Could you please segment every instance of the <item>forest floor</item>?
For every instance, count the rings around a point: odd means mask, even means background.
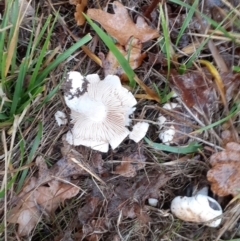
[[[0,122],[1,136],[0,155],[0,240],[122,241],[147,240],[151,241],[216,240],[240,240],[240,144],[239,140],[240,126],[239,121],[240,115],[240,5],[238,0],[170,0],[166,1],[134,0],[111,1],[105,0],[72,0],[66,1],[46,0],[18,1],[0,2],[0,93]],[[136,103],[130,114],[130,124],[123,129],[130,133],[119,145],[104,152],[83,145],[73,146],[66,139],[66,134],[72,133],[71,111],[66,103],[66,84],[70,71],[77,71],[88,80],[90,74],[98,74],[102,80],[109,75],[118,75],[122,86],[128,90]],[[209,190],[203,195],[208,195],[207,203],[191,207],[186,204],[184,214],[203,208],[202,215],[209,208],[220,211],[211,205],[212,200],[218,203],[223,212],[215,219],[218,225],[211,227],[211,223],[199,218],[184,220],[171,209],[172,200],[178,196],[196,197],[198,190]],[[137,142],[132,141],[131,132],[138,122],[149,127]],[[67,117],[60,117],[61,125],[55,120],[59,110]],[[140,134],[142,126],[135,135]],[[113,102],[119,97],[114,95]],[[82,11],[88,16],[87,21]]]

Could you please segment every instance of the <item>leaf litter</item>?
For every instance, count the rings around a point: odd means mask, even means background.
[[[80,189],[76,185],[69,183],[69,177],[72,175],[78,174],[82,172],[77,165],[72,164],[65,159],[61,159],[50,169],[48,169],[44,159],[41,157],[37,157],[36,163],[39,169],[38,178],[32,176],[26,184],[23,189],[15,198],[14,203],[17,203],[15,207],[12,209],[8,218],[8,222],[13,223],[18,223],[18,234],[21,236],[29,235],[31,231],[35,228],[36,224],[40,221],[43,215],[46,215],[47,217],[55,212],[59,205],[64,204],[65,200],[71,198],[75,196],[79,193]]]

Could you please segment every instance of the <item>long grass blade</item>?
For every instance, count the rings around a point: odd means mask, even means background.
[[[111,38],[99,27],[86,15],[84,14],[85,17],[87,21],[90,25],[95,31],[106,45],[109,49],[114,55],[125,72],[129,79],[130,86],[134,87],[135,86],[135,82],[134,79],[135,73],[132,69],[129,63],[125,58],[120,52],[115,45]]]
[[[177,147],[173,146],[170,146],[158,143],[155,143],[151,141],[147,138],[144,138],[145,141],[153,148],[157,150],[165,151],[167,152],[181,154],[186,154],[196,152],[200,149],[203,147],[198,143],[196,142],[193,142],[186,146]]]

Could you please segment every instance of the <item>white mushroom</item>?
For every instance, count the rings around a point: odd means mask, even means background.
[[[114,75],[108,75],[102,82],[97,74],[88,75],[84,78],[79,72],[68,72],[68,76],[64,87],[65,101],[67,105],[71,110],[72,123],[74,124],[73,129],[67,133],[66,138],[67,142],[72,145],[84,145],[103,152],[107,152],[110,144],[113,149],[114,149],[128,136],[130,131],[126,128],[130,123],[129,115],[132,114],[135,109],[133,106],[137,103],[132,93],[122,86],[119,78]]]
[[[158,203],[158,199],[154,198],[148,198],[148,202],[150,206],[151,204],[151,206],[156,207]]]
[[[217,227],[220,225],[222,217],[216,218],[222,214],[222,209],[218,202],[212,198],[206,195],[200,190],[195,196],[191,197],[186,197],[178,196],[173,199],[171,203],[171,211],[174,215],[180,219],[188,222],[205,223],[205,225],[212,227]]]
[[[55,119],[58,125],[58,126],[65,125],[67,124],[67,120],[66,115],[65,113],[61,111],[57,111],[54,116],[55,116]]]
[[[137,143],[145,136],[147,131],[149,127],[149,124],[145,122],[139,122],[133,126],[133,130],[130,132],[129,137],[130,139],[135,141]]]

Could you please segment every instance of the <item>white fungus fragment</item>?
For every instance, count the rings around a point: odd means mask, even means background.
[[[186,197],[178,196],[173,199],[171,203],[171,211],[174,215],[180,219],[188,222],[205,223],[205,225],[212,227],[218,227],[221,222],[221,218],[222,217],[216,218],[222,214],[222,209],[218,202],[212,198],[202,194],[198,194],[192,197]],[[210,220],[217,218],[216,220],[212,221]]]
[[[55,116],[55,119],[58,125],[58,126],[65,125],[67,124],[67,120],[66,115],[65,113],[61,111],[57,111],[54,116]]]
[[[160,128],[161,128],[163,124],[167,121],[167,118],[161,115],[159,115],[157,122],[159,124]]]
[[[130,139],[135,141],[137,143],[144,137],[145,137],[146,134],[149,127],[149,124],[145,122],[139,122],[133,126],[133,130],[130,132],[129,137]]]
[[[164,104],[162,108],[167,110],[171,110],[176,108],[180,106],[178,103],[171,102],[169,103]]]
[[[159,139],[162,140],[163,143],[167,145],[170,145],[172,143],[175,133],[176,133],[175,128],[172,124],[168,129],[164,130],[159,133]]]

